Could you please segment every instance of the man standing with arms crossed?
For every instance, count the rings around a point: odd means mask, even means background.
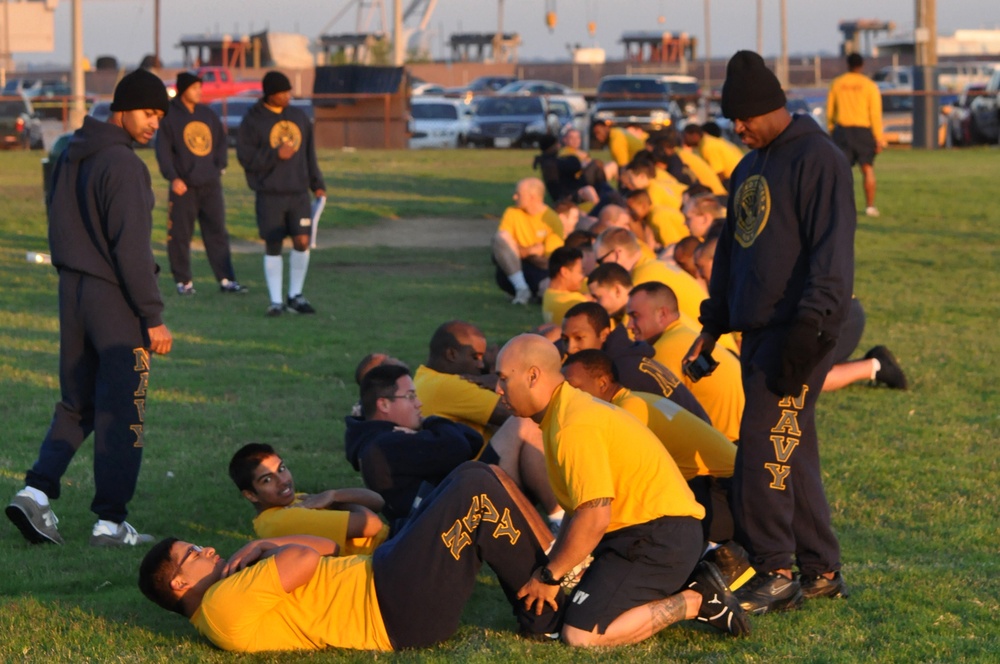
[[[190,72],[182,72],[177,76],[175,97],[170,104],[171,111],[156,136],[156,155],[161,173],[170,184],[168,211],[167,250],[173,277],[180,295],[194,294],[190,261],[190,247],[197,216],[209,263],[223,293],[244,293],[248,290],[237,282],[232,265],[228,233],[225,222],[225,207],[220,176],[228,165],[228,150],[223,126],[216,113],[201,103],[202,80]]]
[[[266,316],[279,316],[287,310],[310,315],[316,311],[303,296],[302,291],[309,263],[312,216],[309,191],[318,199],[325,196],[325,184],[317,162],[311,122],[303,111],[291,106],[291,83],[285,75],[272,70],[264,76],[262,84],[264,97],[248,111],[240,126],[238,137],[237,156],[244,169],[248,184],[256,194],[256,212],[259,234],[265,245],[264,270],[271,303],[266,312]],[[284,237],[291,237],[293,244],[289,262],[289,284],[287,301],[282,299],[283,263],[282,252]]]
[[[33,468],[26,473],[26,485],[6,507],[6,514],[30,543],[64,543],[48,500],[60,497],[60,479],[88,434],[94,432],[94,497],[91,507],[98,517],[90,538],[91,546],[118,546],[151,543],[152,536],[138,533],[125,519],[137,481],[144,443],[143,426],[151,353],[168,354],[173,340],[161,317],[163,307],[150,240],[154,200],[150,172],[132,149],[132,142],[148,144],[169,106],[164,84],[153,73],[140,69],[122,78],[115,90],[110,117],[105,124],[87,116],[56,164],[50,197],[49,238],[53,264],[59,272],[60,376],[61,397]]]
[[[847,315],[853,284],[856,215],[850,166],[827,136],[809,117],[792,117],[785,108],[786,98],[776,77],[756,52],[739,51],[730,60],[722,93],[722,110],[750,151],[734,172],[726,222],[715,253],[708,299],[701,305],[702,330],[684,359],[685,369],[696,368],[699,355],[711,353],[720,334],[733,330],[743,332],[741,360],[745,401],[733,480],[732,504],[737,540],[747,548],[758,575],[735,593],[743,609],[753,614],[796,608],[804,598],[847,596],[841,570],[840,552],[822,482],[814,408],[833,358],[831,351]],[[792,576],[792,564],[798,565],[801,577]]]
[[[859,164],[862,173],[866,204],[865,215],[878,218],[879,212],[875,204],[876,182],[873,164],[875,157],[885,145],[882,126],[882,104],[881,95],[877,85],[861,72],[864,60],[860,54],[852,53],[847,58],[848,72],[838,77],[832,82],[827,102],[827,116],[828,128],[837,146],[841,148],[851,165]]]

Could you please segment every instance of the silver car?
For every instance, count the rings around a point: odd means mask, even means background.
[[[461,100],[449,98],[424,96],[419,98],[411,98],[409,147],[413,149],[428,148],[447,148],[462,147],[467,144],[472,114],[470,107]]]

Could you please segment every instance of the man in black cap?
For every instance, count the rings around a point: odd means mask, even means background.
[[[52,261],[59,274],[60,360],[61,397],[34,466],[26,473],[26,485],[6,507],[6,514],[31,543],[64,543],[48,500],[60,497],[60,479],[87,436],[94,432],[94,473],[95,495],[91,507],[98,517],[89,540],[92,546],[137,545],[153,541],[150,535],[139,534],[125,519],[136,484],[144,445],[143,426],[151,353],[166,354],[171,350],[172,336],[162,319],[163,304],[157,283],[157,268],[151,249],[153,194],[150,173],[142,160],[133,152],[132,143],[148,144],[168,109],[168,97],[163,83],[154,74],[140,69],[124,77],[115,89],[110,118],[105,124],[87,116],[56,163],[49,201],[49,238]]]
[[[856,214],[850,165],[828,136],[808,117],[792,117],[785,108],[786,98],[776,78],[756,52],[740,51],[729,61],[722,93],[722,110],[750,151],[733,172],[726,222],[716,250],[708,298],[701,305],[702,330],[683,361],[692,368],[699,356],[711,353],[720,334],[735,330],[743,332],[741,360],[746,403],[741,424],[732,495],[737,538],[748,550],[758,575],[736,593],[746,611],[756,614],[798,607],[804,598],[846,596],[838,541],[830,523],[830,512],[822,484],[815,421],[815,405],[833,358],[831,351],[848,313],[853,284]],[[797,564],[801,577],[792,575],[792,564]]]
[[[156,154],[161,174],[170,182],[168,217],[167,249],[172,273],[180,295],[193,295],[195,291],[192,280],[190,249],[195,219],[199,221],[201,233],[209,263],[223,293],[245,293],[246,289],[237,282],[232,264],[221,181],[221,175],[228,163],[228,152],[224,129],[217,114],[201,103],[201,79],[191,72],[181,72],[176,79],[176,96],[171,102],[171,111],[156,136]]]
[[[244,169],[248,184],[256,194],[256,211],[259,235],[266,242],[264,268],[271,303],[266,312],[266,316],[278,316],[287,310],[304,314],[315,313],[314,307],[301,295],[309,263],[312,222],[310,191],[318,198],[325,196],[325,184],[317,162],[311,122],[303,111],[291,106],[291,84],[286,76],[276,71],[269,71],[263,78],[263,98],[248,111],[240,126],[238,137],[237,156]],[[283,270],[282,249],[285,237],[291,237],[293,246],[290,257],[288,297],[282,300],[282,284]]]

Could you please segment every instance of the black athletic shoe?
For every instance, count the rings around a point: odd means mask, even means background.
[[[287,304],[288,309],[297,313],[304,314],[314,314],[315,310],[305,298],[300,294],[298,295],[288,297]]]
[[[755,575],[755,571],[751,564],[747,553],[743,547],[735,541],[731,540],[722,544],[705,555],[703,559],[712,563],[717,567],[730,590],[734,592],[741,587]]]
[[[271,303],[265,313],[265,316],[270,317],[277,317],[282,315],[285,310],[285,306],[279,303]]]
[[[746,612],[741,607],[738,601],[729,590],[723,577],[715,565],[703,559],[696,567],[687,588],[701,594],[702,602],[696,619],[736,637],[747,636],[750,632],[750,627]]]
[[[766,613],[789,610],[798,608],[803,603],[803,595],[799,581],[795,579],[789,579],[775,572],[759,573],[737,592],[736,596],[742,608],[751,615],[758,615]]]
[[[224,279],[220,283],[220,290],[222,293],[235,294],[244,294],[248,292],[248,289],[235,280]]]
[[[821,575],[816,576],[804,575],[800,576],[800,581],[802,593],[805,599],[812,599],[824,597],[835,598],[848,598],[848,592],[846,584],[840,571],[836,571],[833,579],[828,579]]]
[[[881,367],[876,374],[875,383],[885,385],[890,388],[904,390],[908,389],[908,383],[906,377],[894,355],[884,346],[880,345],[872,348],[865,355],[865,359],[877,359]]]

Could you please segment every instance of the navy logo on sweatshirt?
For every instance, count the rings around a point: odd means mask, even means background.
[[[271,130],[269,138],[270,144],[272,148],[277,148],[285,144],[291,144],[295,151],[299,150],[302,140],[302,136],[300,128],[293,122],[282,120],[274,124]]]
[[[736,215],[736,226],[734,234],[736,240],[743,248],[749,248],[755,241],[767,224],[771,207],[770,191],[766,179],[760,175],[752,175],[743,182],[737,192],[735,209]]]
[[[183,133],[183,139],[186,146],[195,156],[202,157],[209,155],[212,149],[212,138],[210,129],[205,123],[198,121],[192,121],[185,126]]]

